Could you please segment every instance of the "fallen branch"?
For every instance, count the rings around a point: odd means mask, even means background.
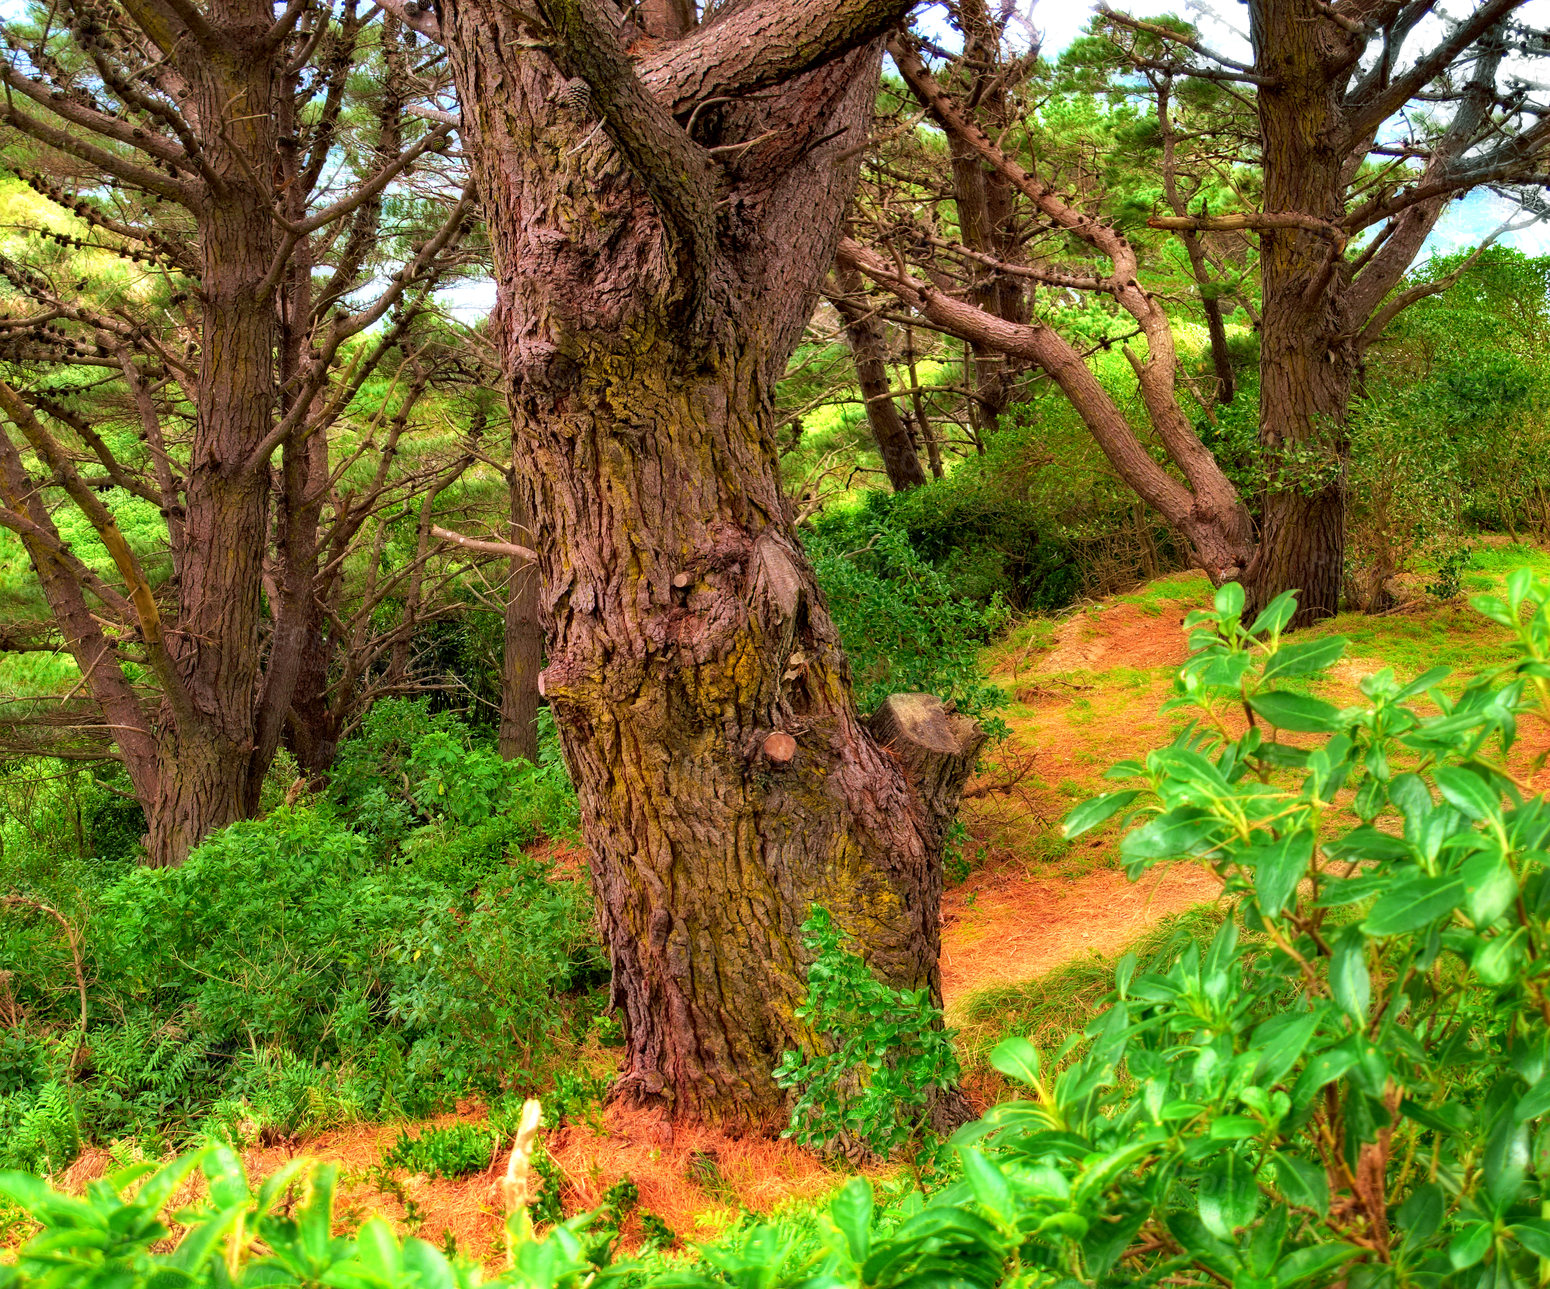
[[[1003,774],[1000,779],[976,784],[965,788],[962,794],[963,799],[972,799],[987,796],[993,793],[1009,793],[1023,781],[1033,770],[1035,763],[1035,753],[1028,753],[1019,757],[1010,765],[1003,765]]]

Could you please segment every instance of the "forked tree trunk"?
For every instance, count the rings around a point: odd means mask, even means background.
[[[877,83],[880,50],[875,41],[748,103],[701,113],[717,144],[766,139],[731,154],[716,265],[688,260],[681,240],[665,235],[652,202],[594,121],[566,105],[562,79],[544,57],[528,51],[511,9],[482,0],[449,0],[440,10],[494,250],[499,296],[492,327],[512,384],[511,407],[521,465],[534,489],[549,662],[542,675],[580,800],[601,922],[628,1041],[620,1095],[714,1121],[773,1126],[786,1105],[769,1072],[784,1049],[822,1041],[794,1016],[805,982],[799,927],[815,902],[827,906],[886,980],[939,992],[939,838],[973,752],[961,729],[940,735],[954,762],[926,802],[911,789],[920,773],[878,742],[859,720],[836,631],[794,530],[777,469],[773,391],[833,255]],[[727,275],[704,308],[701,348],[683,314],[683,292],[700,271]],[[769,38],[813,36],[800,5],[773,16]]]
[[[539,591],[538,572],[526,558],[512,557],[504,622],[502,670],[502,696],[498,745],[499,755],[505,760],[522,759],[536,763],[538,755],[539,674],[542,664],[543,630],[539,615]],[[514,542],[532,542],[532,510],[527,496],[528,482],[519,476],[512,478],[510,511]]]

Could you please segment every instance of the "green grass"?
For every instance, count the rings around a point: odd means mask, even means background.
[[[1192,572],[1161,577],[1130,593],[1114,596],[1112,602],[1137,606],[1150,615],[1160,616],[1176,604],[1186,601],[1191,602],[1208,600],[1212,590],[1209,580],[1202,574]]]

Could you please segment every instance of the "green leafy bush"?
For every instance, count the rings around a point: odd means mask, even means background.
[[[455,717],[431,716],[416,704],[381,704],[359,743],[342,748],[344,802],[323,799],[286,807],[210,836],[179,869],[113,868],[108,885],[85,889],[71,922],[82,925],[90,1008],[84,1036],[70,955],[56,923],[38,914],[11,912],[0,919],[0,964],[22,1024],[4,1034],[0,1070],[0,1165],[58,1168],[82,1142],[137,1136],[157,1145],[207,1128],[230,1141],[284,1137],[382,1113],[432,1113],[474,1090],[491,1096],[538,1083],[591,1024],[604,965],[590,923],[590,894],[582,874],[559,876],[519,850],[548,827],[563,828],[574,799],[557,758],[509,767],[470,742]]]
[[[788,1050],[774,1072],[778,1086],[798,1091],[786,1135],[804,1144],[863,1152],[885,1158],[927,1132],[934,1103],[955,1086],[960,1073],[950,1031],[943,1029],[941,1011],[932,1005],[928,990],[896,991],[877,980],[862,959],[846,950],[841,933],[826,910],[816,906],[803,926],[805,946],[815,957],[807,973],[807,997],[795,1014],[810,1024],[822,1046],[810,1055]]]
[[[986,681],[978,660],[978,648],[1007,624],[1011,613],[997,595],[986,606],[954,597],[943,574],[915,551],[904,533],[884,520],[872,520],[819,530],[806,544],[849,659],[860,709],[871,712],[892,692],[927,692],[951,702],[967,714],[982,715],[1005,702],[1000,690]]]
[[[462,1121],[447,1126],[428,1128],[415,1135],[406,1130],[402,1131],[392,1147],[383,1155],[383,1167],[402,1169],[410,1173],[434,1177],[457,1178],[483,1171],[489,1167],[503,1136],[489,1126]]]

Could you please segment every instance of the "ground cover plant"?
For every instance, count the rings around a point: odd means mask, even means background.
[[[293,1135],[368,1117],[429,1114],[475,1092],[491,1097],[539,1084],[559,1052],[572,1050],[593,1023],[600,972],[584,872],[562,875],[521,848],[574,828],[574,800],[552,747],[538,765],[505,762],[471,741],[455,715],[428,715],[424,701],[381,703],[344,751],[332,790],[214,834],[175,870],[124,865],[82,898],[65,945],[55,920],[34,909],[12,908],[0,924],[12,1023],[4,1030],[6,1083],[0,1089],[0,1156],[7,1166],[54,1171],[68,1164],[83,1142],[136,1138],[152,1148],[210,1131],[235,1143]],[[83,993],[58,988],[72,976],[71,948],[79,951]]]

